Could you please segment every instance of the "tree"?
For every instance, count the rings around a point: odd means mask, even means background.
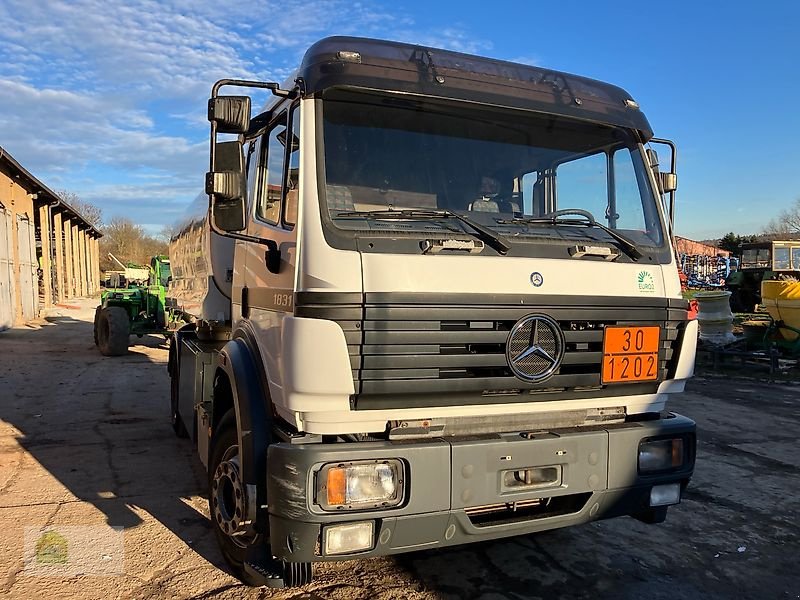
[[[147,235],[141,226],[126,218],[114,217],[103,228],[104,237],[100,239],[101,259],[101,270],[116,270],[120,267],[107,256],[111,253],[124,263],[132,263],[146,266],[153,255],[167,253],[167,242]]]
[[[159,232],[159,233],[154,236],[158,240],[166,242],[168,244],[173,236],[180,232],[180,228],[174,224],[165,224]]]
[[[86,201],[81,200],[76,193],[65,190],[59,190],[56,193],[61,199],[77,211],[85,220],[98,229],[102,228],[103,224],[103,212],[101,208],[96,205]]]
[[[789,208],[782,211],[777,218],[771,220],[764,230],[764,233],[772,239],[789,238],[794,238],[800,236],[800,198],[797,198]]]
[[[755,235],[740,235],[730,232],[716,242],[717,247],[730,252],[732,254],[736,255],[740,254],[740,248],[741,244],[759,241],[759,236]]]

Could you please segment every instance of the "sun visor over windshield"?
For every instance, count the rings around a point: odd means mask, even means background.
[[[330,37],[317,42],[306,53],[298,75],[304,80],[306,94],[313,94],[332,87],[353,86],[480,102],[549,113],[625,127],[638,130],[645,142],[654,135],[649,123],[637,104],[624,89],[601,82],[547,69],[408,44],[347,37]]]

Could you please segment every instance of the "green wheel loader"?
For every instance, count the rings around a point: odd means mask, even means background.
[[[149,269],[149,277],[146,285],[132,285],[128,287],[107,289],[101,294],[101,303],[96,309],[94,323],[94,340],[101,353],[107,356],[118,356],[127,353],[131,334],[141,337],[146,334],[158,334],[169,336],[177,324],[184,323],[183,315],[175,309],[170,299],[165,296],[171,278],[169,258],[163,255],[158,255],[151,258]]]

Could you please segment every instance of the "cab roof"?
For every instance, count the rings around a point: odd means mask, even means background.
[[[583,77],[534,66],[487,58],[413,44],[354,37],[335,36],[322,39],[308,49],[296,75],[306,96],[322,95],[326,89],[337,87],[354,87],[468,101],[535,111],[628,128],[638,131],[644,142],[653,137],[652,128],[637,104],[625,90],[613,85]]]

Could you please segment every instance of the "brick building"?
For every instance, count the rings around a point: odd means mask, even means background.
[[[679,236],[675,236],[676,242],[676,250],[678,254],[695,255],[699,255],[715,257],[719,256],[726,257],[730,257],[730,252],[715,246],[695,241],[685,238]]]

